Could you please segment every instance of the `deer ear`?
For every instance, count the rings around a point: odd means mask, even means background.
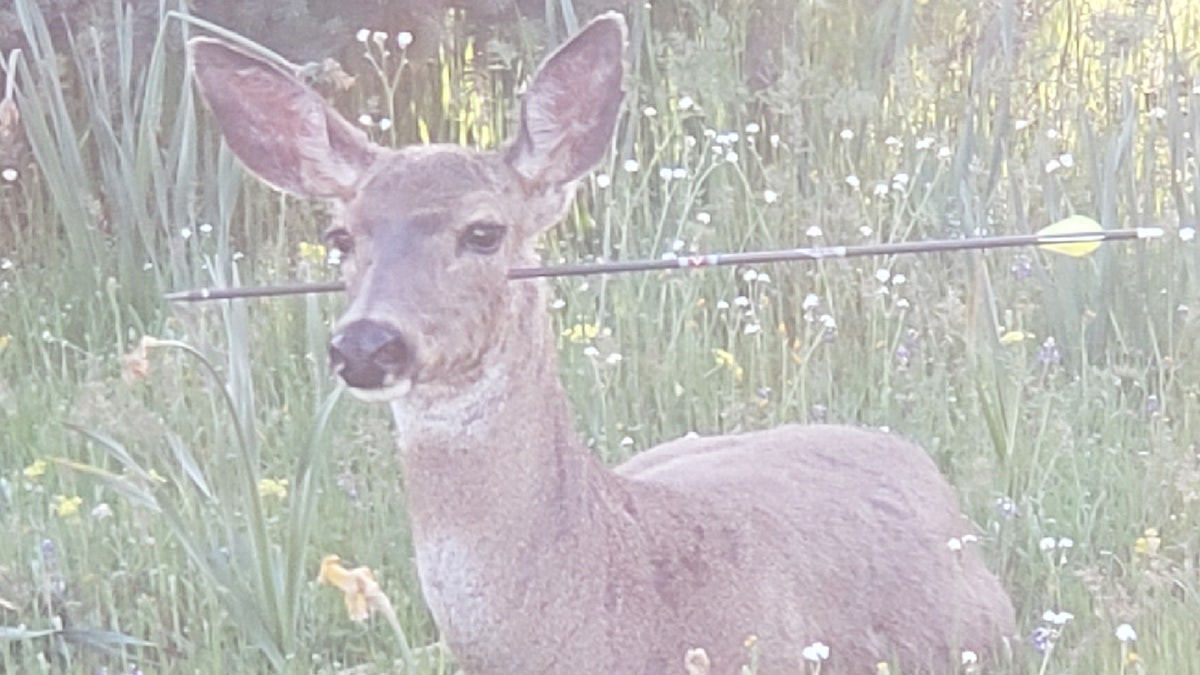
[[[519,133],[507,152],[507,161],[520,174],[533,183],[555,186],[565,185],[581,177],[601,160],[611,142],[622,100],[623,58],[626,31],[624,17],[614,12],[608,12],[595,19],[547,59],[534,77],[522,101]]]
[[[318,93],[299,80],[293,71],[244,52],[225,41],[208,38],[196,38],[189,41],[188,50],[194,76],[204,99],[215,117],[228,146],[251,171],[276,188],[301,196],[345,200],[352,197],[360,178],[375,160],[381,149],[369,141],[366,135],[331,108]]]

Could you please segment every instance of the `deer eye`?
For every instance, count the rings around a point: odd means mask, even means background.
[[[459,236],[458,247],[460,251],[466,250],[474,253],[487,255],[495,253],[500,247],[508,229],[505,226],[491,223],[473,223],[465,228]]]
[[[354,242],[353,237],[347,229],[336,227],[325,232],[322,238],[325,245],[331,249],[339,252],[343,255],[351,253],[354,247]]]

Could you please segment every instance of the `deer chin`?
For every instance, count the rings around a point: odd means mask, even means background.
[[[355,397],[365,402],[376,403],[389,403],[405,397],[412,390],[413,384],[412,379],[406,378],[405,379],[389,380],[383,387],[371,389],[348,387],[349,392]]]

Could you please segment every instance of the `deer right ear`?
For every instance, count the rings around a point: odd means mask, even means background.
[[[614,12],[608,12],[595,19],[547,59],[536,74],[523,99],[518,136],[508,150],[507,158],[510,165],[532,183],[561,187],[580,178],[598,163],[610,145],[623,98],[623,57],[626,31],[624,17]]]
[[[301,196],[342,200],[351,198],[361,177],[379,155],[380,147],[370,142],[365,134],[330,107],[320,95],[283,67],[244,52],[226,42],[210,38],[196,38],[189,41],[188,50],[193,73],[203,97],[215,117],[228,146],[251,171],[276,188]]]

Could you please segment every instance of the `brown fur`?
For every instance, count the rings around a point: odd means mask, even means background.
[[[822,673],[864,673],[881,660],[895,660],[903,671],[953,671],[962,648],[985,653],[1014,628],[1010,599],[971,547],[956,553],[946,543],[970,531],[953,492],[924,451],[889,434],[838,426],[791,426],[734,436],[681,439],[648,451],[611,471],[580,443],[558,377],[555,347],[538,282],[505,280],[507,269],[533,262],[532,240],[559,218],[578,180],[608,147],[619,107],[623,22],[614,14],[597,19],[547,62],[528,90],[517,140],[499,153],[480,153],[442,145],[388,150],[372,145],[281,67],[264,65],[222,43],[203,39],[190,45],[197,78],[232,147],[265,180],[287,191],[334,200],[344,211],[333,240],[353,244],[344,263],[350,303],[332,339],[333,362],[364,398],[388,401],[396,418],[420,581],[434,618],[466,674],[535,674],[656,675],[685,672],[685,655],[695,647],[705,650],[715,674],[730,675],[747,659],[745,639],[756,635],[760,674],[802,673],[802,648],[819,640],[832,649]],[[497,252],[480,252],[468,235],[477,227],[507,227]]]

